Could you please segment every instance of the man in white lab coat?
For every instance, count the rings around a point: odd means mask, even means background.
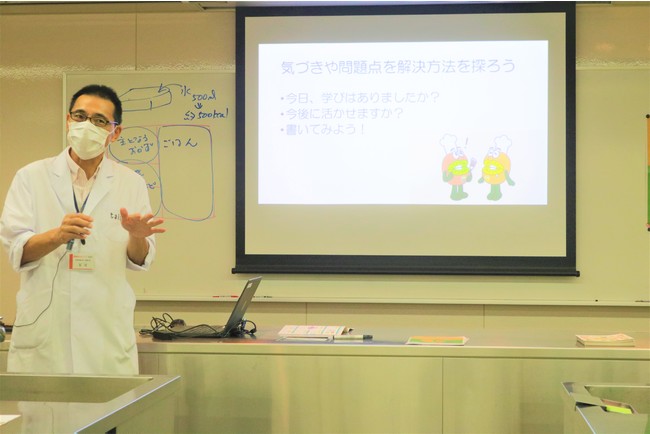
[[[121,101],[112,89],[102,85],[89,85],[77,92],[72,98],[66,120],[68,147],[58,156],[34,162],[20,169],[11,184],[0,220],[0,239],[7,250],[12,267],[21,274],[21,286],[17,295],[17,313],[9,347],[8,368],[9,372],[138,375],[138,364],[133,317],[136,297],[126,279],[126,269],[148,270],[155,255],[154,233],[164,233],[161,220],[152,217],[145,180],[133,171],[105,157],[106,147],[120,136],[122,117]]]

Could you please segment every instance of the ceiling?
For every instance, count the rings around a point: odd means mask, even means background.
[[[250,0],[228,1],[139,1],[122,0],[110,1],[80,1],[68,0],[40,1],[0,0],[0,14],[36,14],[59,13],[105,13],[134,12],[188,12],[215,11],[250,6],[286,6],[290,7],[301,6],[380,5],[411,4],[436,4],[453,2],[453,0],[430,1],[418,0],[409,1],[405,0],[343,1],[318,1],[314,0],[292,1],[256,1]],[[614,3],[610,1],[582,1],[577,4],[601,4],[606,5]],[[647,3],[649,2],[638,2],[616,1],[616,5]]]
[[[94,10],[99,11],[109,10],[118,12],[123,11],[204,11],[235,8],[245,6],[301,6],[366,5],[389,4],[444,3],[445,1],[334,1],[252,1],[248,0],[238,1],[164,1],[131,1],[127,0],[107,1],[76,1],[72,0],[46,1],[21,1],[5,0],[0,2],[3,12],[22,11],[29,13],[37,11],[41,13],[68,13],[78,11],[86,12]]]

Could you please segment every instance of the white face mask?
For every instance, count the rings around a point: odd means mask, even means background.
[[[68,128],[67,139],[68,143],[72,148],[76,155],[83,160],[90,160],[100,155],[104,152],[108,136],[112,133],[94,125],[90,121],[78,122],[74,122],[70,121]]]

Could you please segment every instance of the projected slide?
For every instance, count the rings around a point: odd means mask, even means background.
[[[258,204],[378,205],[546,205],[548,194],[548,40],[523,40],[519,41],[490,41],[355,43],[291,43],[259,45]]]
[[[431,5],[281,8],[255,7],[237,9],[237,214],[236,263],[234,273],[466,274],[577,275],[575,255],[575,5],[567,2],[443,4]]]

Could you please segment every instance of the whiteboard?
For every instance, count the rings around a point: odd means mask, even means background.
[[[228,285],[239,288],[239,282],[230,273],[234,251],[234,212],[235,108],[235,76],[233,72],[135,72],[90,72],[65,74],[64,97],[65,113],[73,93],[88,84],[102,84],[112,87],[120,97],[123,105],[123,130],[120,138],[108,146],[108,156],[134,170],[146,179],[153,213],[165,219],[166,233],[157,235],[157,256],[150,272],[128,272],[128,278],[137,294],[173,294],[178,295],[209,294]]]

